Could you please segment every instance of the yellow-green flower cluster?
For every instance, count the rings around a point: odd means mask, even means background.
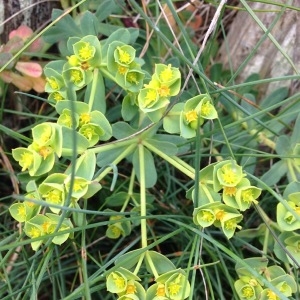
[[[257,199],[260,195],[261,189],[250,185],[250,181],[245,177],[246,175],[241,167],[233,159],[212,164],[200,171],[200,177],[201,181],[199,185],[199,195],[195,195],[193,188],[190,195],[195,202],[198,196],[203,204],[194,209],[193,217],[194,223],[204,228],[213,225],[217,227],[221,227],[227,238],[231,238],[234,234],[237,228],[241,229],[241,225],[237,225],[242,221],[243,217],[241,213],[250,207],[252,203],[257,203]]]
[[[118,300],[122,300],[135,299],[133,300],[145,299],[145,290],[139,282],[140,278],[130,271],[124,268],[120,267],[117,271],[114,271],[109,274],[106,279],[107,290],[112,293],[118,294]]]
[[[198,129],[203,124],[205,120],[210,120],[218,118],[217,112],[212,103],[211,97],[207,94],[201,94],[188,100],[184,103],[179,103],[175,104],[163,121],[163,125],[165,130],[170,133],[180,133],[181,136],[185,138],[191,138],[195,137]]]
[[[268,261],[259,257],[258,258],[254,257],[254,258],[245,259],[244,262],[249,264],[251,270],[255,265],[255,269],[262,277],[261,279],[253,276],[246,267],[242,266],[239,264],[236,265],[236,271],[239,277],[239,278],[234,284],[235,289],[238,295],[240,300],[254,300],[258,299],[269,300],[280,300],[283,296],[287,297],[291,297],[293,293],[295,293],[297,289],[297,285],[293,277],[285,272],[281,267],[277,266],[271,266],[267,267]],[[268,288],[264,281],[269,282],[273,289]]]
[[[153,74],[150,82],[142,89],[140,91],[137,98],[139,107],[153,122],[157,122],[161,118],[167,107],[170,102],[170,98],[177,95],[180,90],[181,79],[181,75],[178,68],[172,67],[169,63],[169,65],[160,64],[156,64],[154,74]]]
[[[132,46],[123,43],[118,41],[115,41],[110,44],[108,48],[107,59],[107,68],[110,73],[114,76],[114,79],[118,85],[128,92],[137,93],[142,87],[145,74],[141,67],[141,60],[139,60],[135,57],[136,51]]]
[[[147,290],[146,295],[147,295],[146,299],[161,300],[165,299],[166,300],[181,300],[185,299],[189,297],[191,291],[190,284],[187,278],[185,271],[181,269],[175,269],[177,270],[172,270],[161,275],[155,279],[155,283]]]
[[[56,104],[56,109],[59,115],[57,123],[64,127],[74,129],[82,136],[86,139],[88,147],[91,147],[98,143],[100,140],[104,141],[109,139],[111,137],[112,133],[111,125],[106,118],[100,111],[96,110],[90,111],[90,108],[88,104],[83,102],[77,102],[73,103],[67,100],[63,100]]]
[[[54,123],[46,122],[41,124],[36,125],[32,130],[33,141],[27,148],[21,147],[16,148],[12,150],[12,155],[14,159],[18,162],[22,169],[22,172],[28,171],[30,176],[39,176],[44,174],[50,171],[54,165],[55,159],[55,153],[59,158],[61,155],[61,151],[62,147],[61,140],[61,135],[60,126]]]
[[[300,192],[296,192],[288,195],[287,200],[281,203],[278,203],[277,208],[277,222],[280,228],[284,231],[293,231],[299,229],[300,229]]]
[[[112,239],[116,239],[120,237],[121,236],[126,236],[130,234],[131,230],[131,225],[130,221],[126,220],[127,219],[123,216],[119,215],[114,215],[110,217],[109,221],[111,222],[108,226],[107,230],[106,231],[106,236]]]
[[[95,68],[100,66],[102,60],[101,55],[101,48],[99,40],[96,36],[88,35],[81,39],[77,38],[72,38],[70,44],[68,44],[70,50],[73,54],[67,57],[67,61],[63,60],[51,61],[45,67],[44,71],[46,78],[46,83],[45,90],[49,95],[50,103],[54,104],[60,101],[68,98],[69,89],[78,90],[86,86],[92,79],[92,72]]]

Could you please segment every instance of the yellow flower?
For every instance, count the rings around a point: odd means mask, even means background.
[[[237,225],[234,219],[231,219],[224,222],[224,228],[227,230],[236,230],[234,229],[238,226]]]
[[[118,65],[118,73],[122,75],[125,75],[128,69],[128,68],[121,65]]]
[[[43,198],[44,198],[48,201],[52,203],[59,204],[62,202],[62,192],[57,189],[53,189],[51,190],[47,193],[44,196],[43,194]]]
[[[200,217],[203,221],[207,222],[211,222],[213,221],[215,216],[214,215],[212,212],[206,210],[202,210],[201,213]]]
[[[131,72],[127,74],[126,79],[128,82],[138,84],[139,82],[137,79],[137,73]]]
[[[221,168],[222,172],[222,178],[224,182],[230,185],[236,183],[237,179],[237,175],[235,171],[235,169],[231,168],[230,165],[225,165]]]
[[[34,157],[33,159],[33,154],[28,152],[23,152],[25,153],[21,154],[21,159],[19,161],[20,166],[22,167],[22,171],[24,171],[30,168],[33,163]]]
[[[241,291],[243,298],[249,299],[253,297],[254,295],[254,290],[251,286],[247,285],[244,287],[243,287]]]
[[[182,275],[180,274],[179,274],[174,281],[170,282],[167,286],[170,297],[178,295],[179,291],[180,293],[181,285],[178,283],[180,283],[180,279]]]
[[[39,154],[44,158],[42,159],[46,159],[52,152],[53,154],[53,149],[49,146],[44,146],[39,149]]]
[[[53,94],[52,92],[52,99],[56,101],[56,102],[60,101],[64,99],[62,95],[58,92],[54,92]]]
[[[120,62],[125,64],[129,64],[131,60],[131,56],[130,55],[127,51],[123,50],[119,47],[117,47],[119,59]]]
[[[165,288],[164,284],[159,283],[157,288],[156,295],[157,296],[165,297]]]
[[[81,71],[79,70],[71,70],[70,75],[70,81],[76,84],[78,84],[83,80],[83,76]]]
[[[268,290],[267,294],[268,300],[278,300],[281,298],[277,297],[277,296],[273,291],[269,290]]]
[[[226,214],[224,211],[225,210],[218,210],[215,215],[217,220],[219,220],[219,221],[223,219]]]
[[[132,280],[131,279],[128,283],[126,291],[126,294],[135,294],[137,290],[136,291],[136,286],[134,285],[134,281]]]
[[[124,289],[126,287],[126,283],[125,279],[121,276],[120,277],[117,273],[113,272],[112,275],[112,276],[114,283],[118,289]]]
[[[81,127],[83,124],[87,124],[90,123],[91,119],[91,117],[89,113],[82,113],[81,115],[80,113],[79,122]]]
[[[166,86],[161,86],[158,90],[159,95],[162,97],[166,97],[170,96],[170,88]]]
[[[145,102],[144,103],[145,107],[149,107],[150,106],[156,101],[157,97],[157,92],[153,89],[149,89],[147,92],[145,99]]]
[[[94,135],[95,137],[96,133],[93,127],[92,127],[88,125],[87,127],[81,129],[83,130],[80,130],[80,133],[86,137],[89,141],[91,141]]]
[[[204,117],[208,116],[210,113],[211,115],[212,109],[213,108],[209,101],[205,102],[201,107],[201,115]]]
[[[173,71],[171,69],[171,65],[169,64],[164,70],[160,72],[159,77],[162,82],[167,82],[171,80],[173,76]]]
[[[223,189],[225,195],[233,197],[231,196],[235,196],[237,189],[236,187],[230,187],[224,186]]]
[[[68,61],[71,66],[77,66],[79,65],[79,61],[77,56],[76,55],[72,55],[69,57],[67,57]]]
[[[192,111],[189,111],[185,113],[185,117],[188,123],[190,123],[197,120],[198,116],[196,111],[194,110],[190,110]]]
[[[52,88],[50,89],[57,90],[59,89],[59,85],[56,78],[52,76],[53,77],[48,78],[47,76],[46,80],[50,86]]]
[[[253,201],[254,198],[253,193],[251,189],[247,189],[249,190],[242,191],[241,195],[242,201],[249,203]]]
[[[93,58],[95,50],[96,49],[87,42],[83,44],[85,45],[80,49],[78,55],[79,53],[79,58],[84,61],[88,60],[92,58]]]
[[[41,233],[39,229],[33,226],[32,226],[28,232],[28,234],[31,238],[35,238],[40,236]]]
[[[18,215],[24,218],[26,217],[26,209],[24,205],[20,206],[22,205],[19,205],[17,211],[18,209]]]

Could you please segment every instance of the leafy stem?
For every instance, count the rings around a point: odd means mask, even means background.
[[[94,71],[92,85],[91,91],[88,103],[89,106],[89,110],[92,111],[92,109],[95,98],[96,91],[98,79],[99,73],[99,69],[97,68],[95,68]]]
[[[141,238],[142,248],[147,247],[147,232],[146,213],[146,183],[145,175],[144,154],[144,146],[141,144],[138,145],[139,152],[139,156],[140,174],[140,206],[141,226]]]

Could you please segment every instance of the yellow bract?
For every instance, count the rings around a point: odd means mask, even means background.
[[[27,152],[23,152],[25,153],[21,154],[21,158],[19,162],[20,166],[22,167],[22,171],[24,171],[30,167],[32,165],[33,161],[33,154]]]
[[[171,69],[171,65],[169,64],[162,72],[161,70],[159,77],[162,82],[167,82],[171,80],[173,76],[173,73]]]

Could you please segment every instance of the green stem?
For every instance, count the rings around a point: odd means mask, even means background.
[[[113,151],[118,148],[121,147],[134,144],[136,147],[137,141],[138,143],[138,138],[134,137],[135,138],[132,138],[120,141],[113,141],[113,142],[101,145],[98,146],[88,150],[96,154],[107,151]]]
[[[89,281],[87,271],[87,267],[86,263],[87,259],[86,249],[86,245],[85,241],[86,237],[85,233],[86,233],[85,229],[84,229],[87,223],[86,220],[86,214],[83,214],[83,221],[82,225],[83,227],[82,231],[81,246],[81,263],[83,274],[83,282],[85,289],[85,299],[90,300],[91,298],[90,294],[91,295],[89,287]],[[84,199],[84,209],[87,209],[87,199]]]
[[[124,212],[127,206],[130,199],[132,198],[133,190],[135,176],[135,172],[134,169],[132,169],[130,181],[128,189],[128,195],[125,201],[124,202],[124,203],[121,210],[120,211],[120,212]]]
[[[99,74],[99,70],[100,69],[96,68],[95,67],[93,77],[92,86],[88,103],[89,107],[89,111],[92,111],[92,108],[94,103],[96,91],[98,80]]]
[[[148,251],[146,253],[146,258],[149,266],[155,278],[158,278],[159,276],[159,275],[155,267],[155,265],[154,265],[150,255]]]
[[[151,144],[150,144],[146,141],[141,142],[151,151],[155,153],[171,164],[183,173],[189,177],[194,180],[195,178],[195,171],[194,169],[179,158],[175,156],[169,156],[163,152],[161,151]]]
[[[141,242],[142,248],[143,248],[147,247],[147,232],[146,213],[146,195],[145,174],[145,169],[144,160],[145,162],[144,153],[144,145],[140,144],[138,145],[139,155],[140,175],[140,206],[141,226]]]

